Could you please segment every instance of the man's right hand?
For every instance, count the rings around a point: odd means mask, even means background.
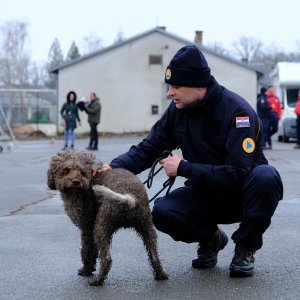
[[[98,173],[104,172],[112,168],[108,165],[106,164],[103,165],[99,168],[97,170],[93,170],[92,175],[93,177]]]

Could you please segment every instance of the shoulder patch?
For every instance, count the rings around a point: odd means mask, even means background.
[[[255,141],[254,143],[253,139],[249,138],[247,138],[243,140],[242,146],[243,150],[247,153],[252,153],[254,151],[255,147]]]
[[[246,117],[236,117],[236,128],[239,128],[250,127],[250,123],[249,116],[244,116]]]

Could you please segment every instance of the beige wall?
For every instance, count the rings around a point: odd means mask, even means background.
[[[242,66],[216,56],[212,55],[208,53],[204,53],[205,56],[211,69],[211,73],[221,85],[234,92],[238,94],[248,101],[254,109],[256,109],[257,87],[257,75],[255,71],[246,68]]]
[[[99,96],[102,106],[102,112],[99,130],[103,132],[113,132],[117,133],[147,131],[162,114],[168,103],[166,99],[166,87],[164,83],[164,73],[167,65],[173,56],[184,44],[159,33],[155,33],[145,37],[103,53],[99,55],[62,69],[59,72],[59,87],[58,91],[60,108],[65,100],[66,94],[71,90],[75,90],[79,101],[83,96],[88,97],[89,93],[93,91]],[[250,101],[256,97],[256,76],[254,72],[204,52],[212,69],[212,73],[220,83],[240,94]],[[150,65],[148,60],[149,54],[163,54],[163,65]],[[82,120],[82,126],[78,128],[77,132],[89,132],[86,113],[80,111],[80,116]],[[151,115],[151,105],[159,105],[159,115]],[[60,131],[64,130],[60,126]]]

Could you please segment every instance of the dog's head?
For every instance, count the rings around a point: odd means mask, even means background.
[[[91,172],[93,163],[95,162],[95,156],[89,153],[82,151],[66,150],[56,154],[51,158],[49,167],[47,175],[47,179],[48,187],[53,190],[57,189],[61,192],[75,192],[81,190],[86,190],[90,187],[92,174]]]

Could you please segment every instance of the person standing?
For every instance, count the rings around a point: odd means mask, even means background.
[[[269,86],[269,87],[266,93],[267,97],[268,104],[271,108],[271,113],[268,115],[270,116],[269,123],[269,133],[267,142],[269,149],[272,149],[272,137],[278,130],[278,124],[281,117],[281,107],[279,99],[276,97],[273,86]]]
[[[112,168],[124,168],[138,174],[150,167],[159,158],[167,176],[181,176],[186,178],[185,184],[166,195],[156,199],[152,212],[154,225],[159,230],[171,236],[174,240],[189,243],[198,242],[197,258],[192,261],[193,268],[211,268],[217,266],[218,254],[228,243],[228,238],[225,232],[219,228],[218,224],[241,223],[231,237],[235,245],[235,253],[229,267],[230,277],[245,277],[252,276],[254,272],[254,253],[263,246],[263,235],[271,223],[271,219],[279,202],[283,197],[283,185],[279,174],[275,168],[269,165],[264,155],[259,119],[250,104],[240,96],[220,85],[211,74],[206,60],[202,52],[195,46],[187,46],[178,50],[165,71],[165,81],[168,85],[168,96],[172,98],[172,102],[162,116],[154,125],[148,135],[138,144],[133,146],[125,153],[112,160],[110,165],[105,165],[96,172],[105,172]],[[178,147],[181,149],[182,155],[175,155],[162,158],[162,153],[166,150],[172,151]]]
[[[262,124],[262,133],[263,147],[264,149],[268,149],[267,147],[267,143],[270,139],[269,133],[270,129],[269,122],[270,124],[271,114],[271,108],[269,104],[268,104],[266,92],[268,90],[264,87],[262,87],[257,99],[257,112],[258,116],[261,120]]]
[[[297,117],[296,122],[297,141],[295,147],[294,145],[294,149],[300,149],[300,89],[298,92],[298,100],[295,107],[295,112]]]
[[[89,146],[85,149],[90,150],[98,150],[98,132],[97,127],[100,122],[101,111],[101,107],[100,100],[96,95],[96,93],[92,92],[89,97],[89,102],[85,107],[84,109],[88,115],[88,122],[90,126],[90,141]]]
[[[64,121],[64,129],[65,127],[64,135],[65,145],[63,149],[64,150],[68,148],[68,144],[69,136],[71,139],[71,147],[73,150],[75,143],[75,130],[77,126],[77,120],[80,127],[81,123],[78,112],[78,108],[76,102],[77,96],[75,92],[74,91],[70,91],[67,95],[66,100],[61,109],[60,113]]]

